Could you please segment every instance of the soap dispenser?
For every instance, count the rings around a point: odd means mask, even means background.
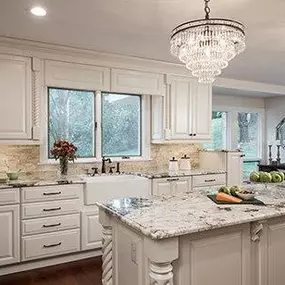
[[[169,162],[169,171],[172,172],[178,172],[179,169],[178,164],[178,160],[176,159],[174,158],[176,157],[172,157],[171,161],[170,159]]]
[[[190,157],[187,157],[186,153],[182,158],[181,156],[180,165],[180,171],[189,171],[191,170],[191,166]]]

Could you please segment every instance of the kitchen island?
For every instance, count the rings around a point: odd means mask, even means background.
[[[173,196],[154,196],[146,198],[122,198],[98,204],[100,211],[100,221],[103,227],[103,285],[173,285],[273,285],[284,285],[285,278],[285,188],[278,186],[255,185],[255,189],[260,194],[256,197],[264,202],[266,206],[248,205],[218,205],[211,201],[206,195],[207,190],[203,189],[195,190],[195,192]]]

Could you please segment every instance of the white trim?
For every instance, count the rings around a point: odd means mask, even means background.
[[[150,96],[145,95],[141,95],[141,146],[142,154],[141,156],[129,157],[126,160],[121,157],[109,157],[114,162],[125,162],[129,161],[133,162],[140,161],[147,161],[151,160],[150,147]],[[102,135],[101,128],[101,100],[102,92],[99,90],[95,91],[95,102],[94,100],[95,108],[95,114],[94,119],[97,124],[97,128],[98,129],[94,130],[95,134],[95,157],[85,158],[79,158],[74,161],[75,164],[83,164],[98,163],[102,161],[101,136]],[[53,159],[47,159],[48,149],[48,88],[46,85],[44,89],[44,94],[42,102],[42,110],[43,110],[41,118],[41,139],[40,156],[40,160],[39,165],[55,165],[59,163],[59,162]],[[106,92],[109,93],[116,93],[114,92]]]

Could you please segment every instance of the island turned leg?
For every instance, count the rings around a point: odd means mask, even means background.
[[[113,267],[112,254],[112,228],[110,227],[104,227],[103,229],[102,248],[102,252],[103,252],[102,256],[102,260],[103,264],[102,265],[102,284],[105,285],[112,285],[112,271]]]
[[[154,240],[149,238],[145,238],[144,243],[145,254],[149,261],[149,268],[148,272],[149,278],[149,285],[173,285],[173,269],[172,262],[178,258],[178,238],[173,238],[162,240]]]
[[[102,242],[102,284],[105,285],[113,285],[113,258],[112,227],[110,221],[110,217],[105,213],[102,211],[100,211],[99,216],[100,223],[102,224],[103,228],[102,235],[103,233]]]
[[[172,273],[173,268],[170,262],[162,263],[157,263],[151,262],[150,261],[149,266],[150,274],[149,272],[150,278],[150,284],[153,285],[173,285],[173,271]]]

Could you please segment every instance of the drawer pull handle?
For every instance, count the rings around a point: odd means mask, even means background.
[[[57,192],[44,192],[43,195],[46,196],[56,195],[60,195],[61,193],[61,191]]]
[[[58,224],[43,225],[43,228],[47,228],[59,226],[62,224],[60,223],[56,223]]]
[[[61,207],[56,208],[44,209],[42,210],[45,212],[54,211],[61,210]]]
[[[49,248],[59,246],[63,243],[60,242],[59,243],[47,245],[43,245],[44,248]]]
[[[215,179],[209,179],[207,180],[206,178],[205,182],[215,182],[217,180]]]
[[[171,181],[179,181],[179,178],[175,178],[171,179],[168,179],[166,180],[170,182]]]

